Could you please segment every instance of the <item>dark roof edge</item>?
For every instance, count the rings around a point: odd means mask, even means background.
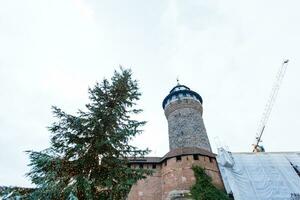
[[[180,85],[177,85],[171,89],[170,93],[172,93],[175,89],[180,87],[184,87],[189,90],[190,90],[190,88],[184,85],[178,84]]]
[[[129,162],[132,163],[148,163],[155,164],[164,162],[167,158],[168,159],[178,156],[194,155],[196,154],[204,156],[213,157],[215,158],[216,156],[217,155],[213,153],[200,148],[188,147],[184,147],[186,148],[180,148],[172,150],[166,154],[162,157],[139,157],[136,159],[133,158],[129,159]],[[147,159],[148,158],[150,159]]]
[[[164,98],[162,105],[163,109],[164,109],[167,103],[167,100],[173,97],[174,95],[181,94],[189,93],[190,94],[195,95],[195,96],[201,103],[202,104],[203,104],[203,100],[201,96],[198,93],[191,90],[179,90],[181,91],[176,91],[169,94]]]

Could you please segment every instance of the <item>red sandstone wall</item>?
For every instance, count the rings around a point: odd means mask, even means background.
[[[167,165],[163,162],[161,166],[158,166],[154,175],[138,182],[137,184],[133,186],[130,193],[129,192],[128,200],[163,200],[168,199],[169,193],[174,190],[189,190],[191,186],[195,183],[195,179],[194,174],[192,169],[191,169],[193,165],[199,165],[205,168],[208,175],[212,177],[213,184],[219,188],[224,188],[217,164],[215,158],[210,159],[206,156],[199,156],[199,160],[194,160],[193,155],[187,156],[181,156],[181,160],[176,161],[176,157],[172,158],[166,161]]]
[[[161,180],[160,173],[155,173],[154,175],[143,180],[138,181],[138,183],[132,187],[130,194],[129,192],[128,200],[160,200],[162,195],[161,186]]]
[[[212,162],[210,162],[209,158],[204,156],[199,156],[199,160],[194,160],[192,155],[188,156],[182,156],[181,161],[176,161],[176,158],[173,158],[167,161],[167,166],[163,166],[161,173],[162,179],[162,199],[166,199],[171,191],[175,189],[178,190],[189,190],[194,183],[195,183],[195,179],[194,174],[192,168],[193,165],[199,165],[205,168],[208,173],[212,178],[215,185],[222,188],[223,186],[222,182],[217,166],[215,159],[211,159]]]

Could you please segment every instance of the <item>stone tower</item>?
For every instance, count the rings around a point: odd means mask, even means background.
[[[220,189],[224,189],[224,187],[216,159],[216,155],[212,151],[203,121],[202,116],[202,99],[200,95],[184,85],[177,84],[163,100],[163,109],[168,122],[169,145],[170,149],[163,157],[137,157],[130,158],[130,167],[135,168],[142,168],[151,169],[154,171],[153,175],[137,182],[132,188],[128,196],[128,200],[191,200],[190,188],[195,184],[195,178],[192,166],[201,166],[211,178],[214,185]]]
[[[189,88],[183,85],[178,85],[173,88],[163,101],[163,107],[168,123],[169,145],[170,150],[187,147],[197,147],[211,152],[211,148],[204,124],[202,117],[203,110],[202,105],[203,101],[200,95]]]

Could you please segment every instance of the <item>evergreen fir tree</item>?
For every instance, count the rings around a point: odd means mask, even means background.
[[[31,195],[31,199],[99,199],[120,200],[125,199],[132,185],[138,180],[150,175],[151,171],[144,169],[134,169],[129,167],[129,157],[142,156],[150,152],[147,150],[141,150],[129,144],[129,142],[133,137],[142,132],[141,127],[146,123],[143,121],[132,120],[132,115],[140,113],[142,109],[135,109],[136,101],[139,100],[140,94],[137,81],[132,79],[132,75],[131,70],[125,70],[121,68],[120,71],[115,71],[111,81],[104,79],[101,83],[97,83],[94,87],[89,89],[89,96],[90,102],[86,106],[86,111],[79,110],[76,115],[67,114],[59,108],[53,106],[53,112],[58,120],[49,127],[51,134],[51,145],[49,148],[39,152],[33,151],[28,151],[30,160],[31,171],[27,174],[31,179],[33,183],[37,185],[37,189]]]
[[[191,188],[191,194],[193,198],[193,199],[198,200],[229,200],[229,199],[225,193],[218,189],[213,185],[211,181],[211,177],[210,177],[205,173],[204,169],[198,166],[193,166],[193,170],[195,175],[196,181],[195,185]]]

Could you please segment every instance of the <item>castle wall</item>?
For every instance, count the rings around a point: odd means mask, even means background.
[[[207,156],[198,155],[198,160],[195,160],[193,155],[186,155],[182,156],[180,161],[175,157],[167,159],[158,166],[153,176],[149,176],[144,180],[137,181],[139,182],[133,186],[131,191],[128,197],[128,200],[172,200],[177,198],[187,192],[192,186],[195,182],[194,174],[192,168],[193,165],[198,165],[204,167],[207,173],[212,179],[214,185],[219,188],[224,188],[222,181],[215,158],[210,158]]]
[[[154,172],[152,176],[148,176],[146,179],[140,180],[132,187],[130,192],[128,196],[128,200],[160,200],[162,197],[161,178],[161,167],[163,167],[159,164],[156,164],[156,169],[154,169],[153,168]],[[152,164],[143,164],[143,167],[151,169],[152,168]],[[134,167],[132,168],[139,167],[139,164],[135,164],[131,166]]]

